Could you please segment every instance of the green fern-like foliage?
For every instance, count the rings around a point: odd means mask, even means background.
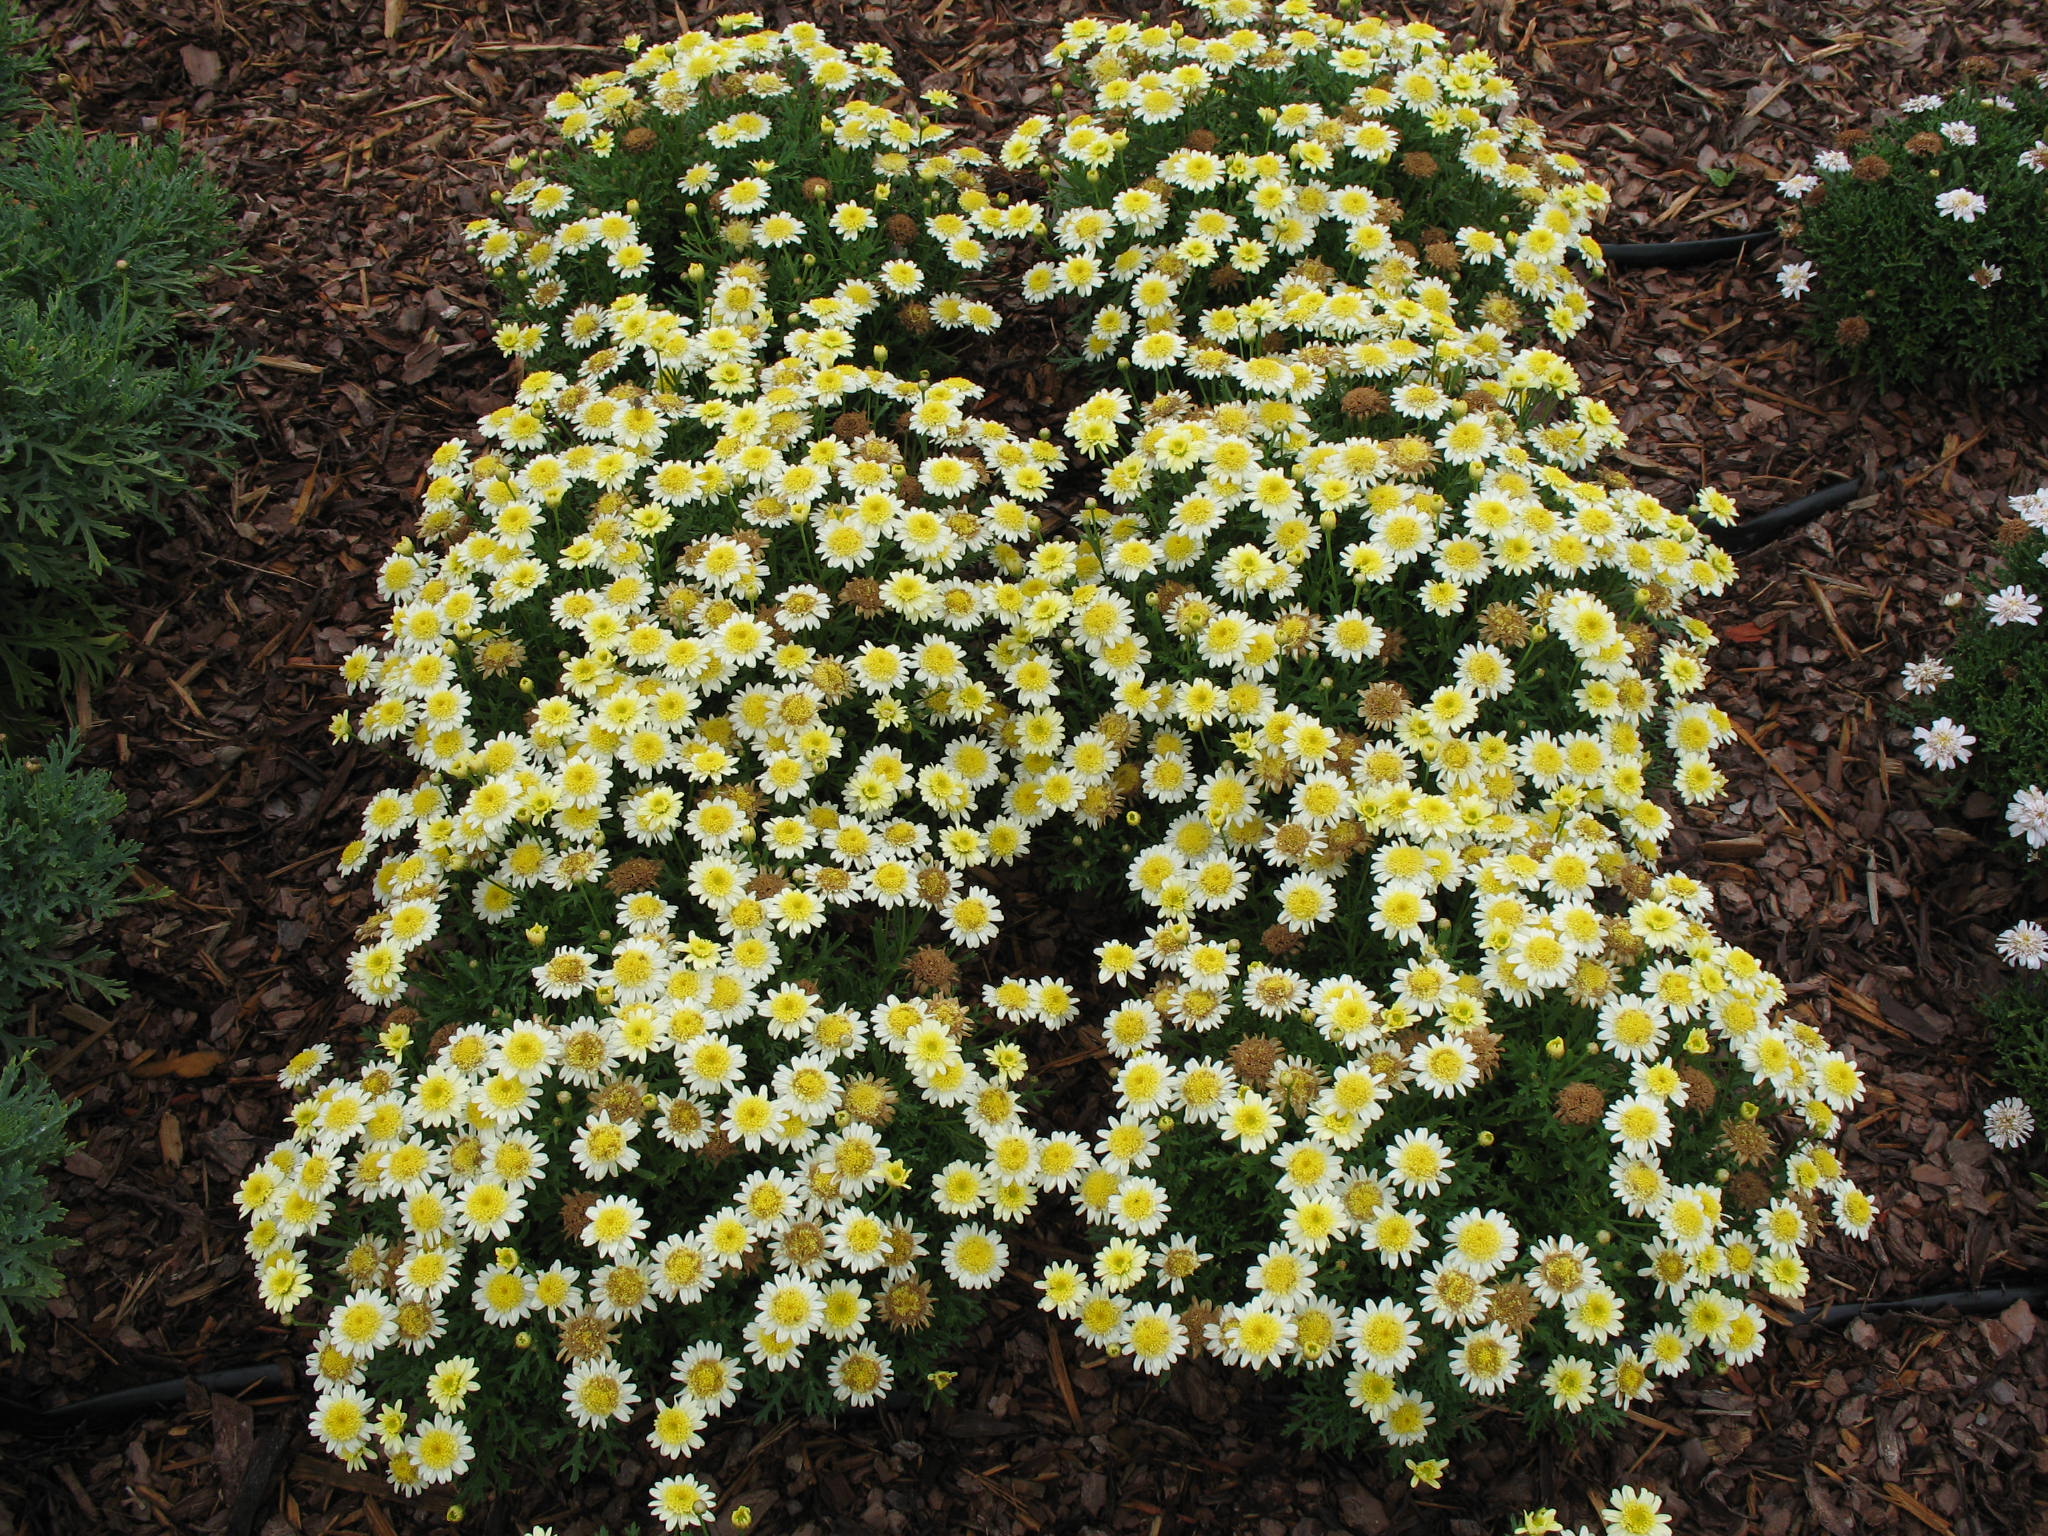
[[[1996,1050],[2000,1068],[1996,1081],[2025,1099],[2038,1116],[2048,1117],[2048,983],[2037,973],[2024,971],[1981,999],[1977,1006]]]
[[[64,1127],[70,1107],[53,1091],[41,1072],[25,1057],[0,1062],[0,1332],[12,1349],[20,1346],[17,1310],[23,1303],[45,1301],[61,1288],[61,1276],[53,1261],[69,1243],[53,1229],[66,1212],[50,1200],[47,1171],[69,1149]]]
[[[222,387],[246,365],[227,358],[217,340],[197,345],[186,336],[205,276],[230,257],[232,234],[226,194],[175,145],[131,145],[45,122],[27,133],[0,167],[0,616],[0,685],[24,715],[103,673],[119,636],[110,584],[132,574],[121,558],[121,541],[139,525],[164,522],[169,501],[246,429]]]
[[[48,51],[39,45],[36,19],[21,9],[18,0],[0,0],[0,120],[22,110],[35,100],[27,79],[48,64]],[[0,135],[5,135],[6,127],[0,125]]]
[[[0,761],[0,1043],[4,1043],[29,994],[57,986],[77,994],[87,988],[113,998],[125,990],[117,980],[93,975],[87,968],[105,952],[78,948],[84,932],[131,901],[119,891],[138,850],[137,845],[116,839],[111,825],[126,802],[104,771],[75,768],[76,741],[62,741],[46,760],[19,758]]]

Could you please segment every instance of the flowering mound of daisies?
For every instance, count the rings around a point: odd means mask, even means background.
[[[631,53],[551,104],[564,143],[469,232],[508,298],[498,344],[527,369],[513,400],[436,455],[419,529],[384,565],[388,634],[343,667],[362,700],[337,726],[411,758],[410,778],[374,797],[345,865],[370,871],[378,904],[348,971],[355,994],[390,1011],[371,1049],[345,1066],[320,1046],[290,1063],[291,1132],[241,1188],[265,1300],[284,1313],[317,1297],[314,1433],[350,1465],[380,1463],[396,1487],[499,1486],[537,1456],[578,1471],[653,1451],[677,1464],[651,1491],[663,1529],[707,1521],[715,1494],[682,1464],[721,1411],[866,1405],[937,1364],[994,1283],[1021,1271],[1084,1341],[1156,1374],[1192,1352],[1301,1377],[1304,1428],[1330,1441],[1375,1436],[1426,1480],[1473,1409],[1508,1402],[1539,1418],[1611,1418],[1693,1362],[1753,1359],[1771,1296],[1802,1294],[1801,1246],[1825,1217],[1861,1234],[1875,1215],[1828,1145],[1862,1085],[1754,958],[1714,935],[1706,886],[1657,866],[1669,798],[1711,799],[1728,722],[1703,696],[1710,631],[1685,608],[1733,577],[1723,551],[1600,461],[1622,437],[1549,341],[1578,330],[1603,193],[1526,118],[1486,54],[1448,52],[1434,29],[1217,0],[1208,31],[1074,22],[1055,51],[1088,110],[1029,120],[992,157],[904,100],[885,53],[742,17]],[[977,410],[972,347],[1012,301],[1060,312],[1083,380],[1073,411],[1029,438]],[[1066,976],[1002,976],[997,866],[1014,882],[1085,886],[1122,930]],[[1108,1065],[1110,1114],[1077,1130],[1038,1097],[1024,1045],[1075,1030]],[[1071,1208],[1088,1260],[1026,1269],[1014,1226]]]
[[[1190,1349],[1303,1377],[1303,1425],[1322,1438],[1436,1447],[1475,1406],[1509,1400],[1539,1416],[1613,1416],[1695,1360],[1748,1361],[1763,1345],[1755,1288],[1793,1299],[1807,1284],[1797,1250],[1825,1209],[1856,1233],[1873,1215],[1827,1145],[1862,1088],[1855,1066],[1780,1008],[1783,986],[1709,928],[1706,886],[1655,866],[1670,819],[1659,792],[1709,800],[1723,783],[1707,754],[1731,729],[1703,694],[1707,629],[1684,608],[1733,578],[1722,550],[1598,461],[1621,434],[1564,360],[1527,336],[1532,317],[1566,338],[1587,312],[1570,260],[1599,260],[1587,230],[1605,195],[1543,141],[1485,55],[1446,55],[1434,30],[1300,15],[1220,38],[1077,22],[1060,47],[1093,96],[1090,111],[1021,126],[1000,159],[1045,175],[1052,249],[1025,277],[1026,298],[1073,301],[1100,389],[1067,418],[1069,441],[1102,468],[1071,576],[1062,713],[1095,724],[1112,793],[1075,808],[1090,826],[1122,814],[1130,932],[1097,955],[1117,1107],[1071,1200],[1097,1236],[1092,1264],[1050,1265],[1040,1285],[1086,1340],[1159,1371]],[[1087,780],[1047,753],[1064,802]]]
[[[1810,307],[1812,336],[1824,351],[1887,383],[1948,371],[1974,382],[2004,387],[2041,377],[2048,364],[2048,316],[2040,301],[2048,286],[2048,76],[2032,84],[1994,93],[1969,85],[1952,94],[1916,96],[1869,128],[1849,128],[1804,171],[1779,182],[1779,190],[1799,205],[1784,227],[1806,258],[1780,267],[1780,290]]]

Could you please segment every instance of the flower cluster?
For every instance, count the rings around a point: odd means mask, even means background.
[[[1810,305],[1812,334],[1824,350],[1889,382],[1937,370],[1957,371],[1975,382],[2009,385],[2038,374],[2048,357],[2048,330],[2036,299],[2048,274],[2048,80],[1987,94],[1972,86],[1949,96],[1915,96],[1872,128],[1848,128],[1814,158],[1812,170],[1781,179],[1778,191],[1799,206],[1785,226],[1809,260],[1788,261],[1777,273],[1781,293]]]
[[[2048,487],[2008,499],[2013,516],[2001,531],[2002,551],[1994,572],[1979,584],[1976,606],[1960,622],[1955,642],[1946,657],[1926,656],[1903,667],[1901,681],[1916,716],[1934,716],[1913,726],[1914,753],[1924,767],[1945,772],[1964,768],[2006,803],[2005,825],[2031,860],[2048,844],[2048,653],[2039,636],[2048,592]],[[2021,974],[1979,1004],[1999,1048],[2007,1080],[2048,1106],[2048,1000],[2039,975],[2048,964],[2048,927],[2031,917],[2011,924],[1994,940],[1996,956]],[[2006,1099],[1986,1113],[1986,1132],[2001,1148],[2021,1145],[2032,1132],[2032,1115],[2023,1099]]]
[[[584,208],[585,187],[533,176],[507,197],[532,223],[471,228],[481,260],[511,275],[524,309],[499,344],[532,364],[512,403],[481,421],[482,452],[452,443],[435,454],[420,530],[384,563],[379,588],[393,605],[385,643],[350,655],[342,676],[368,699],[339,728],[408,751],[420,776],[374,796],[343,868],[371,868],[377,904],[347,974],[360,999],[397,1008],[369,1058],[342,1072],[318,1046],[291,1063],[292,1133],[242,1185],[265,1300],[282,1312],[308,1296],[339,1243],[338,1286],[312,1354],[315,1435],[352,1465],[378,1456],[405,1490],[513,1466],[537,1445],[478,1417],[511,1397],[559,1399],[552,1444],[572,1428],[684,1458],[743,1388],[802,1378],[801,1403],[869,1404],[963,1323],[962,1301],[1007,1271],[1006,1227],[1079,1174],[1084,1145],[1028,1129],[1018,1086],[1024,1060],[959,993],[947,950],[912,946],[927,925],[963,953],[987,943],[1002,911],[976,873],[1025,855],[1038,817],[1005,808],[1026,735],[994,729],[1047,661],[1011,633],[1021,589],[959,573],[1029,546],[1060,449],[971,414],[979,387],[957,378],[913,380],[847,361],[884,304],[939,303],[911,257],[850,241],[825,273],[766,216],[711,232],[725,259],[685,277],[692,229],[651,196]],[[804,207],[808,242],[836,241],[892,190],[933,172],[935,132],[852,93],[894,77],[799,26],[658,45],[553,105],[587,175],[617,155],[726,215]],[[709,1517],[705,1485],[681,1473],[655,1486],[654,1515],[671,1528]],[[790,109],[809,112],[811,152],[773,167],[752,152]],[[676,149],[705,154],[671,179]]]
[[[1624,1485],[1613,1490],[1599,1508],[1599,1536],[1671,1536],[1674,1529],[1671,1516],[1664,1511],[1662,1497],[1653,1490]],[[1525,1512],[1513,1529],[1513,1536],[1595,1536],[1594,1528],[1586,1525],[1568,1527],[1559,1520],[1555,1508],[1544,1508]]]
[[[1026,297],[1090,302],[1085,353],[1118,378],[1070,412],[1068,438],[1104,469],[1069,587],[1070,712],[1118,719],[1103,746],[1127,832],[1121,877],[1136,927],[1098,952],[1116,1107],[1072,1200],[1099,1235],[1091,1263],[1048,1266],[1044,1304],[1149,1372],[1202,1348],[1233,1364],[1295,1370],[1398,1448],[1439,1439],[1464,1406],[1505,1393],[1563,1414],[1636,1402],[1699,1353],[1738,1363],[1761,1348],[1763,1317],[1746,1288],[1798,1296],[1806,1277],[1796,1252],[1825,1198],[1847,1230],[1867,1231],[1873,1212],[1826,1146],[1861,1079],[1809,1026],[1776,1017],[1784,990],[1752,957],[1713,938],[1705,886],[1649,867],[1671,822],[1651,780],[1703,801],[1722,787],[1708,755],[1731,727],[1701,695],[1708,630],[1682,610],[1733,572],[1695,523],[1589,467],[1621,436],[1563,359],[1523,338],[1519,297],[1567,334],[1582,313],[1566,258],[1599,254],[1583,229],[1602,196],[1509,110],[1514,96],[1483,54],[1446,55],[1434,30],[1283,10],[1280,32],[1204,40],[1167,28],[1071,26],[1062,48],[1093,84],[1094,111],[1022,126],[1001,157],[1049,176],[1053,255],[1026,275]],[[1448,164],[1475,173],[1459,228],[1421,232],[1408,211]],[[1729,1089],[1789,1110],[1795,1143],[1782,1154],[1758,1104],[1715,1107]],[[1562,1224],[1555,1170],[1577,1165],[1590,1220]]]
[[[2014,517],[2003,535],[2004,548],[1997,571],[1981,588],[1976,609],[1964,621],[1948,657],[1924,657],[1902,668],[1903,690],[1936,718],[1913,727],[1914,753],[1924,767],[1946,772],[1977,761],[1979,771],[2008,802],[2005,814],[2011,836],[2025,844],[2030,857],[2048,843],[2048,663],[2037,636],[2048,591],[2048,486],[2032,493],[2009,498]],[[2001,958],[2016,966],[2038,970],[2048,959],[2048,930],[2025,920],[2001,934],[1996,944]]]
[[[373,798],[344,866],[369,870],[378,904],[348,969],[357,996],[392,1010],[369,1057],[344,1071],[319,1047],[291,1063],[292,1133],[242,1187],[265,1297],[282,1312],[321,1290],[315,1434],[410,1489],[545,1455],[685,1457],[741,1391],[812,1408],[871,1403],[931,1360],[1013,1262],[1012,1225],[1065,1195],[1090,1251],[1035,1275],[1044,1304],[1093,1344],[1156,1374],[1191,1352],[1300,1375],[1320,1433],[1376,1433],[1420,1470],[1475,1405],[1613,1416],[1698,1358],[1741,1364],[1763,1347],[1762,1293],[1802,1294],[1801,1248],[1825,1214],[1860,1235],[1876,1215],[1829,1145],[1863,1085],[1755,958],[1714,935],[1707,887],[1656,867],[1677,799],[1713,799],[1729,720],[1704,697],[1711,630],[1686,609],[1734,573],[1699,524],[1733,515],[1716,491],[1675,513],[1601,463],[1622,433],[1547,341],[1580,328],[1603,191],[1545,143],[1487,54],[1449,52],[1434,28],[1213,0],[1214,31],[1077,21],[1057,47],[1088,109],[1024,123],[994,157],[860,93],[896,85],[884,54],[741,18],[643,50],[550,105],[569,150],[518,182],[470,236],[512,301],[498,344],[527,368],[514,400],[435,457],[419,531],[382,568],[389,634],[343,667],[364,701],[339,728],[407,751],[418,776]],[[977,385],[885,366],[998,325],[994,272],[1017,270],[1020,301],[1076,316],[1068,448],[976,415]],[[1081,975],[1001,975],[1001,865],[1090,891],[1112,928]],[[1032,1108],[1023,1029],[1082,1029],[1110,1072],[1104,1113],[1058,1130]],[[709,1519],[711,1490],[680,1468],[651,1493],[664,1529]],[[502,1430],[492,1405],[547,1396],[563,1416]],[[1038,172],[1045,202],[989,187]],[[1061,469],[1086,472],[1088,492],[1055,502]]]

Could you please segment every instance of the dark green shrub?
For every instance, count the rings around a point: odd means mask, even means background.
[[[1820,349],[1887,385],[1936,372],[1952,372],[1971,382],[2003,387],[2039,376],[2048,360],[2048,147],[2048,94],[2030,88],[1990,97],[1966,87],[1947,98],[1917,97],[1903,114],[1874,124],[1867,138],[1818,157],[1815,176],[1782,184],[1807,201],[1787,231],[1818,267],[1808,299],[1812,336]],[[1787,292],[1796,292],[1807,266],[1793,267]]]
[[[2011,497],[2011,506],[2022,520],[2009,525],[2013,535],[1993,572],[1978,582],[1974,602],[1958,622],[1956,640],[1944,659],[1927,658],[1904,668],[1904,687],[1916,698],[1908,713],[1917,720],[1947,720],[1969,737],[1957,764],[1967,763],[1972,784],[2007,801],[2048,781],[2048,648],[2041,643],[2040,616],[2048,610],[2047,534],[2040,527],[2048,518],[2048,493]],[[2038,849],[2048,838],[2028,834],[2017,810],[2008,811],[2014,834]],[[1915,747],[1924,767],[1948,766],[1932,743]]]
[[[27,83],[27,77],[42,68],[48,61],[48,51],[37,44],[36,18],[21,11],[17,0],[0,0],[0,119],[23,109],[33,102],[34,96]],[[0,125],[0,135],[6,132],[4,125]]]
[[[59,1291],[62,1279],[52,1260],[68,1243],[52,1230],[66,1211],[50,1201],[46,1170],[69,1149],[64,1130],[70,1107],[54,1093],[40,1071],[24,1057],[0,1062],[0,1330],[11,1347],[20,1347],[20,1337],[14,1309],[24,1302],[45,1300]]]
[[[2025,1099],[2038,1115],[2048,1115],[2048,982],[2037,972],[2022,972],[1981,1000],[1978,1006],[1997,1052],[2000,1064],[1999,1083]]]
[[[117,554],[120,540],[142,522],[164,522],[167,504],[205,466],[219,464],[223,442],[247,431],[220,387],[245,366],[225,358],[218,340],[198,346],[180,335],[208,269],[227,259],[232,235],[225,194],[173,145],[139,147],[45,123],[32,130],[0,170],[0,614],[0,671],[18,709],[31,711],[103,671],[117,636],[107,581],[130,574]]]
[[[47,760],[0,759],[0,1041],[4,1041],[29,994],[57,986],[76,993],[87,987],[109,997],[123,995],[120,982],[92,974],[87,967],[105,954],[75,948],[84,931],[133,900],[119,892],[138,848],[113,836],[112,823],[126,805],[104,770],[75,770],[76,742],[59,742]]]

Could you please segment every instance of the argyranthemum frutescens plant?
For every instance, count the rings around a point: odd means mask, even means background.
[[[995,933],[1000,906],[970,872],[1023,854],[1031,826],[1001,805],[1008,743],[985,728],[1009,682],[985,652],[990,590],[954,573],[996,541],[1026,546],[1059,449],[968,414],[978,388],[961,379],[915,382],[867,365],[883,306],[927,296],[912,246],[855,218],[933,169],[932,130],[856,94],[894,83],[880,55],[842,55],[807,27],[747,32],[685,35],[554,104],[563,134],[588,149],[513,189],[531,227],[481,221],[470,233],[517,300],[499,344],[533,363],[512,404],[483,419],[484,451],[437,452],[420,529],[382,568],[389,636],[342,668],[369,701],[341,727],[409,752],[420,776],[375,796],[344,867],[373,866],[377,905],[348,973],[360,998],[397,1007],[368,1060],[337,1072],[319,1047],[290,1063],[294,1132],[243,1184],[265,1299],[281,1311],[319,1291],[314,1433],[351,1464],[380,1458],[398,1488],[502,1482],[522,1464],[616,1462],[642,1443],[680,1459],[741,1392],[809,1409],[874,1401],[957,1335],[1008,1261],[1002,1227],[1079,1172],[1081,1143],[1024,1129],[1014,1046],[971,1038],[981,1014],[949,995],[943,951],[911,958],[922,997],[891,990],[922,925],[965,952]],[[654,1516],[675,1529],[709,1518],[710,1491],[682,1474],[655,1485]]]
[[[1336,20],[1288,6],[1262,28],[1204,41],[1174,29],[1076,25],[1062,51],[1083,61],[1099,113],[1024,127],[1002,158],[1051,172],[1053,252],[1026,291],[1096,305],[1082,350],[1114,378],[1066,423],[1077,450],[1106,464],[1070,569],[1058,711],[1093,730],[1046,746],[1035,790],[1092,825],[1125,824],[1116,862],[1138,926],[1100,950],[1101,981],[1126,995],[1100,1022],[1118,1099],[1074,1200],[1099,1237],[1092,1264],[1049,1267],[1044,1296],[1086,1339],[1160,1371],[1191,1348],[1304,1376],[1307,1428],[1343,1440],[1370,1424],[1396,1448],[1441,1443],[1472,1407],[1505,1399],[1543,1415],[1610,1417],[1695,1360],[1741,1363],[1760,1351],[1765,1317],[1750,1290],[1796,1298],[1808,1278],[1797,1252],[1824,1212],[1860,1234],[1874,1215],[1828,1145],[1862,1088],[1855,1066],[1782,1010],[1783,985],[1708,928],[1708,888],[1653,866],[1670,821],[1656,790],[1705,801],[1723,784],[1707,755],[1729,726],[1703,695],[1708,627],[1683,609],[1733,572],[1693,523],[1592,465],[1621,435],[1561,357],[1516,339],[1520,294],[1568,333],[1582,314],[1565,260],[1600,197],[1525,124],[1496,122],[1513,96],[1482,55],[1445,56],[1431,29]],[[1428,276],[1398,223],[1450,162],[1476,172],[1468,203],[1440,205]],[[1387,155],[1420,141],[1433,170],[1388,168]],[[1029,997],[997,986],[991,1005],[1023,1018]],[[1250,26],[1260,8],[1231,2],[1212,14]],[[1509,293],[1478,268],[1505,261]]]
[[[1919,95],[1868,128],[1849,128],[1804,171],[1779,181],[1779,191],[1799,204],[1785,226],[1806,259],[1780,265],[1781,291],[1809,307],[1811,333],[1824,351],[1888,384],[1938,371],[1953,371],[1974,382],[2006,387],[2040,376],[2048,361],[2048,323],[2040,299],[2048,284],[2048,75],[2030,84],[1992,93],[1971,85],[1947,95]]]
[[[1046,1297],[1092,1340],[1159,1371],[1196,1340],[1241,1363],[1293,1365],[1405,1448],[1444,1438],[1459,1408],[1514,1384],[1535,1404],[1633,1403],[1699,1343],[1732,1360],[1757,1348],[1754,1276],[1791,1295],[1820,1195],[1854,1228],[1871,1215],[1823,1144],[1856,1076],[1809,1031],[1773,1024],[1777,984],[1703,928],[1704,889],[1647,869],[1667,822],[1651,778],[1711,796],[1720,717],[1698,701],[1705,629],[1678,610],[1729,572],[1690,521],[1585,470],[1615,435],[1561,358],[1525,343],[1521,299],[1566,335],[1584,314],[1566,263],[1601,195],[1505,110],[1509,94],[1477,55],[1446,60],[1429,33],[1288,11],[1210,46],[1170,30],[1105,30],[1090,74],[1170,132],[1174,108],[1108,50],[1178,50],[1170,95],[1197,109],[1212,89],[1290,91],[1325,115],[1291,140],[1256,110],[1209,128],[1303,148],[1224,147],[1229,272],[1203,276],[1206,189],[1151,176],[1115,116],[1056,130],[1097,175],[1062,185],[1055,281],[1086,299],[1091,239],[1127,321],[1090,320],[1096,367],[1125,352],[1160,388],[1100,391],[1068,424],[1104,479],[1074,538],[1040,539],[1033,512],[1062,454],[970,417],[971,385],[912,383],[864,363],[933,325],[993,326],[986,302],[931,282],[1039,229],[1037,205],[989,197],[972,151],[848,92],[888,78],[877,54],[839,55],[810,30],[682,39],[556,101],[576,154],[512,189],[530,224],[473,231],[515,300],[499,343],[533,368],[480,455],[443,451],[421,534],[387,569],[392,639],[348,668],[376,696],[355,728],[409,746],[426,777],[370,807],[380,910],[351,974],[362,996],[411,1003],[368,1065],[317,1084],[324,1060],[295,1062],[298,1132],[244,1189],[269,1296],[286,1305],[312,1286],[305,1250],[339,1255],[344,1280],[315,1354],[322,1438],[416,1486],[565,1445],[571,1463],[639,1440],[680,1455],[741,1386],[815,1405],[872,1400],[1008,1261],[1000,1225],[1064,1186],[1105,1237],[1090,1272],[1047,1270]],[[1056,980],[999,981],[962,1003],[943,953],[917,958],[922,999],[885,991],[921,924],[959,950],[987,941],[1002,916],[970,872],[1085,827],[1133,890],[1133,930],[1099,959],[1129,998],[1103,1018],[1124,1113],[1092,1142],[1023,1125],[1015,1048],[965,1043],[979,1020],[1069,1022],[1076,993]],[[1385,179],[1388,135],[1473,179],[1427,241]],[[709,1512],[704,1485],[681,1475],[656,1485],[656,1518],[677,1527]],[[1764,1213],[1740,1236],[1715,1178],[1733,1158]],[[1804,1128],[1782,1159],[1765,1117],[1788,1104]],[[566,1419],[495,1412],[561,1393]],[[1098,195],[1129,238],[1074,216]],[[1005,158],[1026,166],[1045,135],[1030,125]],[[1193,219],[1162,254],[1156,220]]]
[[[2003,529],[2003,554],[1958,627],[1955,643],[1945,658],[1925,657],[1904,667],[1901,682],[1912,701],[1914,752],[1923,767],[1944,772],[1961,769],[2005,804],[2006,826],[2032,859],[2048,844],[2048,648],[2041,643],[2041,623],[2048,599],[2048,486],[2008,499],[2014,518]],[[2024,973],[1979,1002],[1999,1048],[2006,1081],[2048,1114],[2048,991],[2038,974],[2048,962],[2048,927],[2026,918],[2001,932],[1994,945],[2000,960]],[[2025,1140],[2017,1119],[2007,1114],[2008,1129],[1994,1134],[2003,1146]]]

